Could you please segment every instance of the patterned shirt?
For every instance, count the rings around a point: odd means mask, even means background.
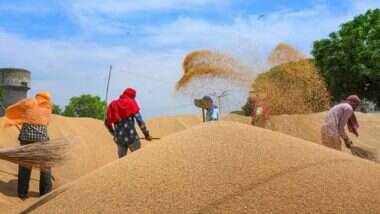
[[[144,135],[145,136],[149,136],[149,132],[146,126],[140,113],[136,113],[135,115],[115,123],[114,126],[113,134],[115,143],[119,144],[130,145],[140,140],[137,132],[135,128],[135,120],[136,120],[138,124]]]
[[[45,125],[39,125],[24,123],[20,131],[19,137],[18,139],[22,142],[40,142],[47,141],[49,140],[47,126]]]

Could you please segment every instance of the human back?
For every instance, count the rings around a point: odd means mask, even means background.
[[[349,114],[351,113],[352,114],[353,113],[353,109],[352,106],[347,103],[341,103],[334,106],[334,107],[329,110],[325,119],[324,124],[331,129],[337,132],[340,124],[341,119],[345,113]]]
[[[147,140],[151,140],[148,130],[144,122],[140,113],[140,107],[135,99],[136,95],[136,91],[131,88],[127,88],[118,99],[112,101],[107,110],[107,117],[105,121],[105,124],[111,135],[112,135],[117,146],[119,159],[127,155],[128,149],[132,152],[138,150],[141,146],[140,140],[137,132],[135,126],[135,121],[137,122],[144,135]]]

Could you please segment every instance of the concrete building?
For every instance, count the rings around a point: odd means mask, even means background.
[[[23,69],[9,68],[0,68],[0,91],[1,97],[0,101],[2,106],[6,108],[19,100],[27,97],[27,93],[31,86],[31,72],[27,70]],[[0,114],[3,115],[4,113],[3,108],[0,108]]]

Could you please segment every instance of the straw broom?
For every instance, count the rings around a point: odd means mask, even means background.
[[[52,167],[60,164],[68,159],[69,149],[72,143],[69,142],[63,138],[59,138],[45,142],[34,143],[26,145],[9,148],[0,149],[0,159],[8,161],[28,167],[35,167],[39,168]]]
[[[349,148],[352,154],[361,158],[377,162],[380,162],[379,155],[379,151],[375,148],[369,147],[368,145],[358,142],[356,142]]]
[[[52,167],[57,165],[65,161],[68,157],[68,151],[71,143],[63,138],[56,139],[44,142],[33,143],[26,145],[10,148],[6,148],[0,149],[0,159],[8,161],[28,167],[36,167],[42,169],[46,167]],[[5,113],[6,108],[0,103],[0,107]],[[17,124],[16,127],[20,133],[21,129]],[[34,129],[38,132],[40,130]]]

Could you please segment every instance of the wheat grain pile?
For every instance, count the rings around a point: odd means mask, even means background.
[[[268,129],[286,134],[315,143],[320,144],[321,142],[321,127],[327,112],[321,112],[323,113],[306,114],[280,115],[272,116],[268,122],[266,128]],[[357,112],[356,114],[360,125],[359,131],[360,137],[358,138],[347,131],[347,132],[354,143],[354,148],[350,150],[343,147],[343,152],[374,161],[380,162],[380,114],[366,114]],[[234,121],[245,124],[250,124],[251,117],[234,114],[228,114],[223,120]]]
[[[306,58],[306,56],[288,44],[284,43],[280,43],[273,49],[268,58],[268,61],[271,66],[275,66],[287,63],[292,62],[298,61]]]
[[[316,143],[321,143],[321,127],[327,112],[322,113],[297,115],[281,115],[273,117],[270,120],[267,128],[287,134]],[[352,140],[357,147],[352,150],[344,149],[344,152],[351,153],[360,157],[372,160],[380,163],[380,114],[372,114],[356,113],[360,125],[359,132],[359,138],[349,133]],[[357,151],[355,149],[361,149],[363,151]],[[368,157],[366,153],[372,154]]]
[[[160,138],[180,131],[184,130],[188,128],[199,124],[202,123],[202,119],[203,118],[192,115],[178,115],[174,116],[161,116],[153,118],[147,121],[147,126],[150,131],[151,136],[156,138]],[[139,132],[140,134],[140,130],[138,130]]]
[[[253,87],[256,92],[267,101],[271,109],[271,113],[274,115],[285,114],[294,114],[318,112],[324,111],[328,109],[330,104],[330,97],[324,82],[321,79],[314,64],[308,60],[302,60],[300,61],[287,63],[274,67],[269,71],[259,75],[257,79],[253,82]]]
[[[80,179],[69,188],[51,198],[47,197],[31,209],[32,213],[375,213],[380,212],[380,167],[376,164],[347,155],[303,140],[267,130],[230,122],[219,122],[197,126],[164,138],[160,143],[153,144],[138,153],[134,153],[124,159],[112,163]]]
[[[116,149],[111,136],[104,127],[103,122],[98,120],[87,118],[68,118],[60,116],[53,116],[49,129],[49,133],[52,139],[64,137],[71,139],[76,143],[73,148],[70,161],[60,166],[53,169],[53,174],[56,180],[54,184],[55,189],[93,171],[98,168],[112,161],[117,159],[116,153]],[[27,201],[22,201],[17,198],[17,165],[4,161],[0,161],[0,213],[5,213],[16,212],[38,199],[38,187],[39,177],[38,170],[33,170],[31,185],[31,197]],[[201,118],[189,115],[183,115],[179,116],[165,116],[154,118],[147,121],[147,125],[153,137],[163,137],[201,123]],[[9,128],[7,129],[0,129],[0,146],[5,148],[15,146],[19,144],[17,140],[18,132],[16,128]],[[142,141],[144,146],[146,141]]]

